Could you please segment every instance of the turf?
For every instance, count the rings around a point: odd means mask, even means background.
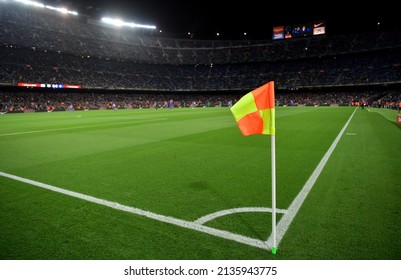
[[[274,256],[268,251],[233,241],[113,209],[56,193],[0,176],[0,259],[310,259],[401,259],[401,226],[399,222],[401,190],[399,186],[401,175],[399,163],[401,130],[395,123],[396,110],[358,110],[319,178],[280,244],[278,254]],[[177,108],[173,110],[121,110],[10,114],[0,115],[0,171],[47,184],[155,213],[188,221],[225,209],[248,207],[271,207],[270,137],[262,135],[242,136],[228,108],[207,108],[187,109]],[[276,109],[277,208],[287,209],[307,180],[355,109],[351,107],[281,107]],[[266,241],[272,230],[270,213],[238,213],[220,217],[206,223],[207,226]]]

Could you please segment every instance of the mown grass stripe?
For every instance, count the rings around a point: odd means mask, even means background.
[[[302,189],[293,201],[288,209],[287,213],[285,213],[277,225],[277,234],[276,245],[278,246],[292,222],[316,181],[337,145],[356,112],[357,108],[355,109],[344,126],[339,133],[326,153],[313,172],[305,184]],[[271,248],[273,244],[273,237],[274,236],[270,235],[266,242],[266,247]]]
[[[183,220],[172,217],[162,215],[147,211],[141,209],[120,204],[120,203],[109,201],[80,193],[64,189],[43,183],[2,172],[0,172],[0,176],[6,177],[18,181],[28,184],[76,198],[122,211],[128,212],[137,215],[142,216],[165,223],[171,224],[205,233],[226,239],[263,249],[267,249],[263,241],[251,238],[241,235],[209,227],[193,222]]]
[[[71,130],[80,129],[90,128],[94,127],[98,127],[114,125],[128,124],[135,123],[139,123],[152,121],[156,121],[167,120],[167,118],[153,118],[151,119],[141,119],[125,122],[120,122],[106,123],[90,125],[81,126],[69,127],[61,128],[49,129],[39,130],[25,131],[10,133],[0,134],[0,137],[8,136],[21,135],[28,134],[41,133],[59,131]]]

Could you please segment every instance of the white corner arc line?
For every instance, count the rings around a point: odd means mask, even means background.
[[[260,207],[244,207],[242,208],[235,208],[223,210],[206,215],[194,221],[194,223],[200,224],[204,224],[210,221],[223,216],[236,213],[253,212],[272,212],[272,208]],[[276,212],[279,213],[283,214],[287,212],[287,210],[283,209],[276,209]]]
[[[251,246],[267,250],[265,241],[222,230],[202,225],[197,223],[159,214],[137,208],[124,205],[114,202],[102,199],[76,192],[64,189],[43,183],[2,172],[0,172],[0,176],[6,177],[18,181],[35,186],[45,189],[90,202],[137,215],[146,217],[151,219],[185,228],[205,233],[225,239],[231,240]]]
[[[277,225],[277,237],[276,241],[277,247],[284,236],[289,227],[293,220],[313,186],[323,169],[337,145],[353,117],[357,109],[356,107],[355,109],[344,126],[341,130],[324,156],[311,175],[300,192],[290,205],[286,214],[284,214]],[[271,248],[273,244],[273,237],[271,234],[266,241],[267,248]]]

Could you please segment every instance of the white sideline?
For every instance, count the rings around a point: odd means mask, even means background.
[[[123,122],[105,123],[93,125],[89,125],[72,127],[61,128],[49,129],[41,130],[23,131],[19,132],[11,133],[0,134],[0,137],[9,136],[19,135],[30,134],[48,132],[59,131],[70,130],[87,128],[103,126],[115,125],[133,123],[143,122],[167,120],[169,118],[152,118],[150,119],[138,119],[130,121]]]
[[[83,200],[115,209],[146,217],[155,220],[205,233],[225,239],[234,241],[248,245],[266,250],[270,250],[273,244],[272,235],[265,241],[210,227],[202,225],[205,223],[218,217],[225,215],[242,212],[272,212],[271,208],[256,207],[242,208],[236,208],[219,211],[202,217],[193,222],[158,214],[137,208],[98,198],[35,181],[6,173],[0,171],[0,176],[6,177],[18,181],[56,192]],[[357,109],[356,108],[314,171],[300,192],[291,204],[288,210],[280,209],[276,209],[277,213],[282,213],[284,214],[277,225],[277,236],[276,245],[278,246],[303,203],[327,162],[353,117]],[[1,135],[0,136],[6,136],[5,134]],[[40,132],[36,131],[31,133]]]
[[[6,177],[18,181],[32,185],[66,195],[90,202],[134,214],[152,219],[186,228],[216,236],[222,238],[235,241],[237,242],[267,250],[266,245],[264,241],[248,237],[230,232],[209,227],[196,223],[154,213],[137,208],[124,205],[114,202],[102,199],[72,191],[60,188],[54,186],[39,182],[2,172],[0,172],[0,176]]]
[[[320,162],[309,178],[300,192],[297,196],[293,201],[288,209],[286,214],[284,214],[277,225],[277,237],[276,241],[277,247],[284,236],[290,225],[316,181],[338,143],[353,117],[358,107],[353,111],[353,112],[348,120]],[[273,238],[271,234],[266,242],[267,248],[271,248],[273,244]]]

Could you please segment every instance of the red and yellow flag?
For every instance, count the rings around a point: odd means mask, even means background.
[[[230,109],[243,135],[246,136],[254,134],[260,134],[275,135],[275,104],[274,85],[274,81],[270,81],[264,85],[254,90],[245,95],[234,105]]]

